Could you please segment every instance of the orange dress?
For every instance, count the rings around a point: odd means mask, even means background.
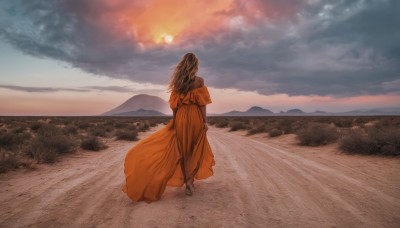
[[[139,201],[143,200],[147,202],[155,201],[160,199],[167,185],[170,186],[181,187],[185,183],[184,175],[187,179],[191,177],[198,180],[207,178],[213,175],[213,167],[215,164],[214,156],[206,136],[206,132],[204,128],[203,117],[199,107],[212,103],[207,87],[203,86],[192,90],[185,94],[180,94],[174,91],[170,94],[169,104],[172,109],[178,108],[176,114],[175,121],[175,127],[170,129],[173,123],[172,118],[166,126],[146,138],[141,140],[127,152],[125,159],[124,169],[126,180],[122,190],[134,201]],[[185,174],[182,169],[184,166]]]

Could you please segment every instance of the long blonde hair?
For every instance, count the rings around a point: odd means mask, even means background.
[[[180,61],[177,65],[171,77],[171,81],[169,85],[169,90],[172,91],[177,91],[175,92],[186,94],[191,88],[193,81],[194,83],[195,76],[198,70],[199,63],[198,59],[195,54],[191,53],[187,53],[182,57]]]

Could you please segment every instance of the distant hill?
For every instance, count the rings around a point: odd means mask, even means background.
[[[218,115],[229,116],[242,116],[244,112],[234,110],[226,113],[224,113]]]
[[[153,111],[161,113],[165,113],[169,112],[169,103],[159,97],[150,95],[143,94],[139,94],[139,95],[134,96],[115,108],[109,111],[102,114],[100,115],[114,115],[123,113],[132,112],[134,112],[130,114],[135,114],[134,111],[137,111],[141,109],[148,111],[146,112],[141,112],[150,114],[149,110],[150,111]],[[124,115],[126,114],[121,114]]]
[[[296,108],[297,109],[291,109],[287,111],[286,110],[286,114],[291,115],[301,115],[305,114],[305,112],[301,110]]]
[[[124,112],[120,113],[113,114],[113,116],[165,116],[165,114],[157,111],[152,110],[138,109],[140,110]]]
[[[365,109],[355,110],[344,112],[329,112],[318,110],[314,112],[308,112],[310,113],[305,112],[298,108],[292,109],[285,111],[281,111],[278,113],[274,113],[267,109],[262,108],[257,106],[253,106],[253,107],[246,111],[236,111],[236,110],[220,114],[214,114],[221,116],[273,116],[271,115],[280,116],[312,116],[310,115],[319,116],[330,115],[334,116],[359,115],[400,115],[400,107],[389,107],[381,108]]]
[[[236,111],[236,110],[221,114],[219,115],[226,116],[266,116],[273,115],[275,114],[271,111],[267,109],[262,108],[258,106],[254,106],[252,107],[246,111],[242,112],[240,111]]]
[[[344,112],[341,114],[348,115],[400,115],[400,107],[385,107],[383,108],[364,109],[363,109],[348,111],[349,112]]]
[[[307,115],[307,113],[297,108],[293,109],[291,109],[285,112],[286,111],[281,111],[277,114],[276,115],[290,116],[291,115],[295,116],[302,115]]]

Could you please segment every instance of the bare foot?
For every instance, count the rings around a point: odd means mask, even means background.
[[[193,194],[191,189],[189,185],[186,185],[186,190],[185,194],[189,196],[191,196]]]
[[[186,183],[186,192],[188,193],[190,190],[190,195],[192,195],[195,190],[194,181],[194,179],[189,179]]]

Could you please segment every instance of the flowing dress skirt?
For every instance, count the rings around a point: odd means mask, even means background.
[[[126,181],[122,189],[133,201],[139,201],[143,200],[147,202],[155,201],[160,199],[167,185],[170,186],[181,187],[185,183],[184,178],[194,178],[198,180],[207,178],[213,175],[213,167],[215,164],[214,156],[208,142],[200,108],[195,104],[186,104],[180,106],[176,114],[175,127],[171,129],[174,120],[171,119],[166,126],[147,137],[141,140],[129,150],[125,158],[124,170]]]

